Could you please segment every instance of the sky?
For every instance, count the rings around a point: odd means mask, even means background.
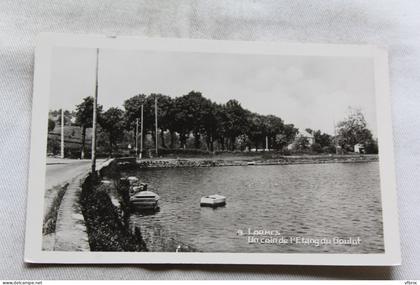
[[[350,107],[361,109],[373,134],[377,134],[374,89],[373,62],[371,58],[359,57],[332,57],[236,54],[168,52],[102,49],[99,54],[98,103],[104,106],[104,111],[110,107],[122,107],[123,101],[138,94],[159,93],[173,97],[181,96],[193,90],[201,92],[205,97],[219,103],[224,103],[231,99],[237,99],[245,109],[265,115],[272,114],[280,117],[287,123],[292,123],[301,130],[310,128],[333,134],[335,124],[345,118]],[[59,47],[53,50],[51,82],[50,110],[62,108],[72,110],[86,97],[94,95],[95,81],[96,49],[68,48]]]

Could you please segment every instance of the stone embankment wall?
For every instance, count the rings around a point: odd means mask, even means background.
[[[258,159],[254,160],[250,159],[244,160],[208,159],[167,159],[145,160],[140,161],[136,164],[141,168],[166,168],[189,167],[210,167],[233,166],[248,166],[271,165],[303,164],[312,164],[335,163],[347,163],[370,162],[378,161],[378,155],[333,155],[329,156],[325,155],[309,155],[307,156],[286,156],[269,159]]]

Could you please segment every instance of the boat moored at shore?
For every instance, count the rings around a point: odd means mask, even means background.
[[[130,197],[130,201],[131,205],[136,207],[137,209],[142,210],[154,210],[158,209],[158,202],[160,198],[159,195],[151,191],[141,191],[137,193]]]
[[[134,176],[129,176],[127,179],[131,185],[132,184],[136,183],[140,180],[136,177]]]

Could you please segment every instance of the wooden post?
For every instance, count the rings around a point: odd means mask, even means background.
[[[91,157],[91,168],[92,174],[96,174],[96,134],[97,114],[97,106],[98,86],[98,75],[99,55],[99,48],[97,48],[96,51],[96,75],[95,79],[96,81],[95,88],[95,92],[93,100],[93,110],[92,131],[92,138]]]

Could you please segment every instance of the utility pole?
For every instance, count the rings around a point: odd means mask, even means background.
[[[143,158],[142,157],[143,149],[143,103],[141,106],[141,131],[140,144],[140,148],[139,159]]]
[[[61,159],[64,159],[64,111],[62,107],[61,112],[61,151],[60,155]]]
[[[338,146],[337,133],[335,119],[333,119],[333,123],[334,135],[334,139],[333,137],[335,149],[336,154],[339,154]]]
[[[266,137],[266,151],[268,151],[269,150],[268,137],[267,135]]]
[[[96,171],[96,134],[97,114],[97,106],[98,86],[98,75],[99,55],[99,48],[97,48],[96,51],[96,71],[95,82],[96,80],[95,88],[95,92],[93,100],[93,105],[92,136],[91,159],[91,170],[93,175],[95,175]]]
[[[155,148],[156,156],[158,156],[158,124],[157,107],[157,97],[155,94],[155,146],[156,144]]]
[[[135,144],[136,158],[138,155],[138,140],[139,124],[139,118],[137,118],[136,121],[136,128],[135,137],[136,135],[135,140]]]

